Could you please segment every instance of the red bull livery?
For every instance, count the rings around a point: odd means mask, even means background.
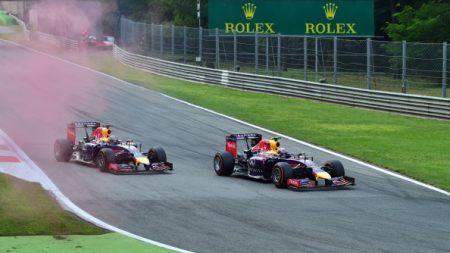
[[[141,153],[141,146],[131,140],[123,141],[116,139],[112,134],[111,126],[107,125],[103,126],[98,122],[74,122],[68,124],[67,131],[67,138],[56,140],[54,146],[54,155],[57,161],[66,162],[72,161],[92,165],[98,167],[101,171],[108,172],[115,174],[148,174],[154,172],[161,172],[174,169],[172,163],[167,162],[166,154],[163,148],[159,147],[150,148],[146,153]],[[84,137],[77,142],[77,131],[84,130]]]
[[[355,185],[355,179],[345,175],[345,169],[340,161],[334,160],[325,162],[322,166],[316,165],[311,157],[307,157],[303,152],[296,155],[288,153],[285,149],[280,146],[279,138],[263,139],[261,134],[253,133],[245,133],[243,134],[231,134],[226,137],[226,151],[216,153],[213,165],[217,175],[222,176],[239,175],[268,181],[272,181],[275,186],[279,188],[287,188],[295,190],[315,188],[321,187],[336,188]],[[245,150],[241,153],[238,151],[239,143],[245,142]]]

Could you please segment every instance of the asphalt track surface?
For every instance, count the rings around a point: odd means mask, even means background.
[[[224,136],[230,133],[261,132],[266,138],[272,135],[203,110],[173,100],[153,91],[127,84],[111,78],[16,47],[7,45],[0,41],[0,126],[54,182],[66,196],[87,212],[106,222],[137,235],[187,250],[198,252],[439,252],[450,252],[450,198],[442,194],[346,160],[342,160],[348,175],[357,178],[357,186],[351,190],[297,192],[277,189],[271,184],[241,178],[217,177],[212,168],[212,159],[215,153],[224,149]],[[65,127],[69,121],[97,120],[115,125],[113,134],[124,139],[128,137],[144,144],[144,147],[159,145],[165,148],[169,161],[174,162],[175,170],[171,174],[118,176],[100,172],[96,169],[77,164],[56,162],[52,155],[54,139],[65,137]],[[288,150],[307,152],[319,164],[336,157],[288,140],[281,141]],[[45,67],[30,73],[29,66],[37,66],[45,63]],[[66,92],[64,87],[78,87]],[[33,63],[25,63],[31,56]]]

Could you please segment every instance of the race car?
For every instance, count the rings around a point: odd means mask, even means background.
[[[164,149],[160,147],[150,148],[147,153],[141,153],[142,145],[137,144],[131,140],[123,141],[117,139],[111,135],[111,125],[106,125],[102,126],[99,122],[73,122],[68,124],[67,129],[67,138],[56,140],[54,144],[54,155],[56,160],[62,162],[67,162],[72,161],[92,165],[97,167],[104,172],[110,172],[114,174],[146,174],[173,170],[173,164],[168,162]],[[84,137],[76,141],[78,136],[84,129]]]
[[[321,166],[315,164],[312,157],[308,157],[303,152],[296,155],[288,153],[284,148],[280,147],[279,138],[263,139],[261,134],[253,133],[246,133],[242,134],[233,134],[226,136],[226,151],[216,153],[214,157],[213,167],[217,175],[222,176],[238,175],[268,181],[272,181],[277,188],[288,188],[294,190],[307,189],[321,187],[343,187],[355,185],[355,179],[345,175],[345,170],[341,162],[337,160],[327,161]],[[243,146],[246,148],[242,153],[238,153],[238,146]],[[244,146],[241,142],[245,142]]]
[[[98,38],[95,36],[92,35],[88,36],[88,45],[93,48],[98,49],[112,49],[113,45],[115,40],[113,36],[101,36]]]

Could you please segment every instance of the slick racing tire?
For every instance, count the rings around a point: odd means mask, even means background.
[[[153,147],[155,148],[150,148],[147,155],[149,160],[150,160],[150,163],[167,162],[167,160],[165,150],[161,147]]]
[[[324,164],[325,170],[326,171],[329,173],[332,178],[336,177],[340,177],[345,176],[345,170],[341,162],[337,160],[330,160],[332,161],[328,161]]]
[[[234,159],[232,155],[228,152],[224,152],[220,153],[221,152],[217,153],[216,154],[214,158],[214,164],[213,162],[214,169],[217,175],[222,176],[229,176],[233,173],[234,169]]]
[[[55,159],[59,162],[68,162],[70,159],[72,154],[73,148],[71,143],[66,139],[59,139],[55,141],[54,146],[54,153]]]
[[[109,148],[102,148],[98,153],[96,159],[96,164],[99,169],[103,172],[107,172],[110,164],[115,162],[113,150]]]
[[[272,176],[271,178],[274,185],[278,188],[285,188],[287,184],[288,179],[292,178],[293,176],[293,171],[291,167],[288,163],[284,162],[280,162],[274,165],[272,172]]]
[[[164,149],[163,148],[158,146],[159,147],[156,147],[150,148],[147,154],[147,157],[150,162],[150,163],[154,163],[167,162],[167,157]],[[144,165],[144,166],[147,171],[151,168],[150,167],[149,165]]]

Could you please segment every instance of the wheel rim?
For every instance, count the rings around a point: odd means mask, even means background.
[[[104,168],[105,164],[104,158],[104,154],[102,153],[100,153],[99,156],[97,163],[100,168]]]
[[[281,174],[278,168],[275,168],[273,171],[272,175],[272,179],[274,183],[278,184],[280,182]]]
[[[221,164],[220,163],[220,159],[216,158],[214,160],[214,170],[216,171],[220,171]]]

